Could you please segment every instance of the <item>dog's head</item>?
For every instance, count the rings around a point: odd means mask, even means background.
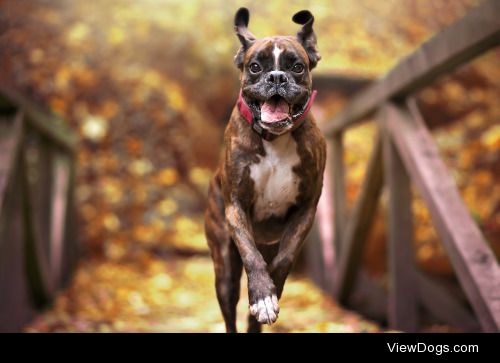
[[[260,126],[274,134],[282,134],[293,128],[293,118],[302,112],[310,97],[312,84],[311,71],[321,58],[317,50],[315,34],[313,28],[314,17],[309,11],[303,10],[295,14],[292,19],[296,23],[302,25],[296,36],[275,36],[258,39],[248,30],[249,12],[246,8],[240,8],[235,15],[235,31],[241,43],[241,47],[235,57],[235,63],[242,72],[241,77],[241,87],[243,97],[254,113],[260,116]]]

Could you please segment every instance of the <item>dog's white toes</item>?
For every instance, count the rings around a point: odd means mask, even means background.
[[[268,316],[269,320],[268,319],[268,324],[271,324],[275,322],[277,318],[277,312],[275,312],[275,311],[271,297],[266,297],[264,301],[265,303]]]
[[[251,315],[255,316],[257,314],[258,310],[257,304],[254,304],[250,306],[250,311]]]
[[[269,325],[273,323],[277,320],[279,308],[277,304],[277,298],[268,296],[264,299],[258,300],[257,304],[253,304],[250,308],[250,313],[255,316],[258,322],[264,324],[269,324]]]
[[[276,295],[272,295],[272,300],[274,311],[277,313],[279,313],[280,309],[279,308],[278,299]]]
[[[261,323],[267,323],[267,319],[268,319],[267,313],[265,305],[264,300],[259,300],[257,304],[258,306],[258,312],[256,316],[257,320]]]

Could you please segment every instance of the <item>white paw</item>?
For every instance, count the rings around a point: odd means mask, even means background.
[[[259,323],[272,325],[271,324],[277,320],[279,312],[278,300],[276,295],[272,295],[259,300],[254,304],[250,306],[250,313],[256,318]]]

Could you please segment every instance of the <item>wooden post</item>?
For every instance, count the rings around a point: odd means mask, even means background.
[[[343,247],[341,246],[344,233],[345,225],[347,218],[347,209],[346,196],[344,162],[343,133],[337,133],[329,140],[328,147],[329,159],[332,160],[331,165],[332,166],[330,178],[333,182],[333,194],[334,216],[334,238],[335,254],[338,256]]]
[[[42,136],[38,135],[28,126],[25,133],[29,137],[33,137],[33,145],[30,147],[25,147],[25,155],[30,151],[37,155],[37,159],[28,164],[28,168],[33,168],[37,176],[36,180],[29,180],[32,185],[31,202],[32,213],[37,233],[37,238],[45,255],[49,256],[51,248],[50,242],[51,224],[51,219],[53,211],[52,194],[52,186],[54,182],[52,165],[53,165],[52,149],[51,140]]]
[[[346,304],[350,293],[355,282],[360,265],[363,248],[375,214],[380,194],[383,181],[382,162],[382,150],[380,136],[379,134],[376,139],[373,151],[361,189],[360,194],[355,204],[346,229],[342,244],[342,249],[338,259],[338,272],[336,278],[335,294],[341,303]]]
[[[75,210],[75,206],[74,193],[75,189],[76,167],[75,155],[71,153],[67,153],[66,155],[69,159],[68,174],[68,185],[66,199],[66,207],[64,235],[63,261],[61,268],[61,277],[60,281],[62,286],[68,283],[71,279],[76,267],[80,253],[80,238],[77,234],[77,220]]]
[[[388,315],[389,326],[394,329],[411,332],[416,331],[418,326],[417,311],[417,291],[415,271],[415,264],[413,246],[413,233],[410,180],[396,148],[393,144],[388,130],[382,125],[384,148],[384,166],[386,186],[388,194],[388,207],[387,211],[388,229],[388,249],[389,253],[388,260],[389,288]],[[386,120],[382,118],[378,121],[384,126]]]
[[[28,283],[34,305],[38,307],[43,307],[51,300],[56,288],[52,283],[47,255],[40,240],[40,233],[35,222],[32,198],[32,191],[28,180],[27,169],[27,165],[25,151],[22,149],[18,156],[18,161],[20,173],[22,199],[23,225],[25,233],[25,239],[24,243],[26,272],[28,279]]]
[[[51,193],[51,197],[50,240],[50,262],[52,279],[54,280],[55,285],[59,285],[61,274],[62,261],[66,224],[66,219],[68,203],[68,196],[70,177],[69,159],[61,154],[57,153],[52,157],[53,163],[52,167],[53,183]]]
[[[20,146],[23,116],[21,112],[17,112],[14,116],[10,117],[6,116],[1,116],[0,121],[0,219],[2,215],[2,208],[5,197],[6,190],[14,168]]]

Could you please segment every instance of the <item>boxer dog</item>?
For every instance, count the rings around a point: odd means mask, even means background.
[[[317,204],[321,193],[326,154],[325,141],[309,111],[315,94],[312,90],[311,71],[320,59],[313,29],[314,16],[306,10],[296,13],[291,20],[302,26],[296,36],[272,36],[257,40],[248,29],[249,11],[240,7],[235,16],[235,31],[242,45],[234,59],[241,72],[241,91],[224,134],[225,153],[209,187],[209,201],[205,216],[205,231],[214,264],[216,293],[225,323],[227,332],[236,332],[236,306],[239,299],[241,274],[244,267],[248,281],[249,309],[248,332],[261,332],[261,323],[273,324],[278,318],[280,298],[286,278],[313,223]]]

